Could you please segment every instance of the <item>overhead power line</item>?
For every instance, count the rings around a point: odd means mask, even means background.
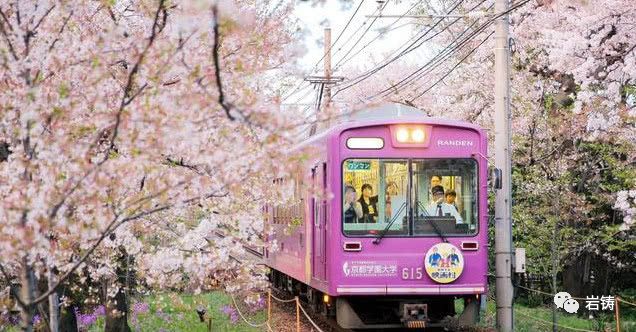
[[[416,96],[410,99],[411,103],[417,99],[419,98],[438,84],[449,75],[460,65],[471,55],[482,45],[494,34],[494,30],[493,32],[489,33],[487,37],[482,40],[479,44],[470,51],[457,63],[447,72],[433,84]]]
[[[382,36],[395,29],[391,29],[393,26],[418,5],[423,1],[420,0],[415,3],[399,17],[395,20],[388,26],[386,28],[387,30],[379,32],[373,39],[364,45],[358,51],[348,58],[345,59],[344,57],[337,63],[334,70],[338,69],[354,58],[371,44]],[[405,25],[399,26],[401,27]]]
[[[415,100],[419,98],[424,94],[429,91],[438,84],[449,75],[471,55],[491,36],[494,34],[494,30],[483,40],[475,47],[468,53],[456,64],[437,81],[422,92],[410,99],[411,104]],[[523,0],[518,3],[513,5],[509,9],[504,12],[497,14],[476,31],[477,34],[482,31],[491,24],[497,19],[513,11],[522,6],[531,0]]]
[[[429,73],[440,65],[445,60],[451,56],[456,51],[463,46],[470,40],[476,36],[478,32],[480,32],[481,27],[477,29],[477,33],[473,33],[465,37],[464,36],[468,31],[476,25],[478,21],[476,20],[472,23],[457,36],[443,49],[423,65],[403,79],[396,83],[388,87],[369,97],[371,99],[381,95],[387,95],[392,91],[403,87],[420,78],[424,75]],[[482,1],[478,6],[486,2]],[[453,21],[452,25],[459,19]],[[429,70],[423,70],[427,68]]]
[[[340,39],[358,12],[365,0],[361,0],[354,12],[349,19],[344,27],[340,32],[335,41],[330,45],[329,50],[330,51]],[[296,86],[290,94],[283,98],[283,102],[288,99],[303,88],[301,88],[307,81],[303,81],[296,85]],[[320,63],[325,59],[326,52],[316,63],[312,68],[311,72],[315,71]],[[308,86],[310,86],[310,82],[309,84]],[[301,97],[304,98],[305,96]]]
[[[329,48],[329,53],[337,43],[342,36],[344,32],[348,27],[358,12],[364,2],[364,0],[362,0],[357,7],[352,15],[349,19],[345,26],[340,32],[336,39],[335,40],[331,45]],[[312,70],[312,72],[316,70],[321,61],[325,58],[327,53],[325,53],[318,61],[314,66]],[[332,55],[333,57],[339,50],[339,49]]]
[[[371,28],[376,21],[377,21],[377,17],[375,17],[367,27],[366,29],[353,45],[345,54],[335,65],[334,71],[335,70],[336,70],[340,67],[340,63],[349,55]],[[388,5],[389,1],[386,1],[384,4],[380,5],[380,7],[375,11],[381,13],[384,8]],[[346,43],[342,45],[346,45]],[[354,33],[352,36],[355,35]],[[366,19],[365,22],[366,24]],[[334,55],[335,57],[335,52]]]
[[[403,56],[408,54],[419,47],[424,43],[448,28],[448,26],[435,34],[431,38],[423,39],[445,19],[441,18],[426,30],[418,37],[413,41],[403,50],[394,56],[390,56],[384,63],[348,81],[345,86],[339,89],[334,94],[334,98],[339,93],[367,79],[372,75],[389,65]],[[464,0],[460,0],[449,10],[447,14],[451,14]],[[410,42],[414,38],[412,38],[397,49],[393,54],[397,53],[404,45]]]
[[[399,85],[403,86],[413,81],[413,79],[407,80],[418,72],[430,65],[434,65],[429,70],[416,76],[416,79],[418,79],[427,73],[429,73],[436,68],[444,61],[450,58],[451,55],[490,25],[497,19],[515,10],[529,2],[531,0],[522,0],[511,6],[507,11],[499,13],[495,13],[487,22],[483,24],[467,37],[448,51],[440,58],[438,57],[441,53],[432,59],[426,64],[404,79],[399,82],[380,92],[386,94],[391,90],[395,88]],[[361,82],[368,77],[367,74],[370,73],[369,76],[385,67],[388,63],[375,68],[375,69],[357,77],[363,77],[356,82],[350,83],[337,91],[336,94],[353,86]],[[483,3],[482,1],[481,3],[471,9],[471,12],[473,10]],[[461,37],[470,27],[464,31],[459,37]],[[377,93],[371,97],[376,97],[380,94]],[[444,50],[448,50],[448,45]],[[472,27],[476,21],[470,26]]]

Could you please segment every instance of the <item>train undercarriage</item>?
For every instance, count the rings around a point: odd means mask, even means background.
[[[437,296],[403,295],[369,296],[370,295],[330,297],[317,290],[302,283],[276,270],[271,270],[270,279],[273,287],[290,293],[303,299],[313,311],[336,320],[339,326],[346,329],[398,329],[409,328],[420,329],[430,327],[442,327],[453,331],[465,329],[476,324],[479,320],[479,314],[480,300],[479,295],[441,295]],[[456,310],[456,299],[463,299],[463,307],[461,303]]]

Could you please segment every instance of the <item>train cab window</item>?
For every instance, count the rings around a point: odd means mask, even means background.
[[[412,183],[413,235],[423,235],[440,233],[444,235],[473,234],[477,231],[477,165],[474,159],[425,159],[425,160],[412,160]]]
[[[343,228],[346,235],[369,235],[378,234],[392,221],[390,231],[394,234],[408,235],[408,229],[402,221],[406,216],[407,206],[408,160],[355,159],[350,159],[343,162],[343,176],[344,182],[342,195],[343,199]]]
[[[343,231],[346,236],[374,236],[382,233],[386,236],[436,236],[476,234],[477,230],[477,162],[472,159],[413,159],[409,160],[391,159],[348,159],[343,162],[342,215]]]

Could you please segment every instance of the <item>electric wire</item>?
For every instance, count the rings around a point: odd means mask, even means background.
[[[471,55],[491,37],[494,33],[494,31],[487,35],[479,44],[470,51],[456,63],[453,67],[434,83],[426,89],[419,94],[409,100],[412,104],[416,99],[418,99],[427,92],[429,91],[442,81],[456,69],[460,65]]]
[[[412,23],[408,23],[392,29],[391,28],[418,5],[424,0],[420,0],[415,3],[406,11],[389,25],[387,26],[385,31],[381,31],[370,41],[364,45],[355,53],[350,57],[346,59],[344,57],[337,63],[336,63],[334,71],[338,69],[357,56],[357,55],[382,36],[398,28],[399,28]]]
[[[479,44],[474,48],[467,54],[454,66],[432,85],[425,90],[421,93],[414,97],[409,100],[411,103],[415,100],[419,98],[425,93],[429,91],[438,84],[449,75],[471,55],[492,35],[494,34],[494,30]],[[496,20],[505,15],[529,2],[531,0],[523,0],[516,4],[504,12],[500,13],[496,15],[476,31],[475,35],[482,31]]]
[[[335,40],[329,47],[329,53],[332,49],[342,36],[358,12],[365,0],[361,0],[360,3],[351,16],[348,21]],[[283,101],[287,100],[290,97],[300,90],[300,87],[303,85],[304,81],[295,87],[291,93],[287,97],[283,98]],[[327,53],[325,53],[316,63],[312,68],[311,72],[315,71],[320,63],[325,58]],[[312,85],[310,82],[308,86]]]
[[[347,81],[346,84],[355,81],[354,85],[364,80],[369,76],[377,72],[396,60],[418,48],[424,43],[430,40],[450,27],[450,25],[432,35],[428,38],[421,40],[425,37],[439,25],[445,18],[440,18],[440,19],[431,26],[431,25],[425,27],[419,32],[412,37],[397,48],[384,60],[382,64],[363,73]],[[446,13],[449,14],[457,8],[464,0],[460,0]]]
[[[465,38],[463,42],[452,50],[455,50],[462,46],[472,38],[477,35],[494,22],[494,21],[529,2],[531,0],[523,0],[513,5],[509,9],[504,12],[496,14],[489,20],[472,33],[471,32],[470,38]],[[336,90],[336,94],[357,84],[363,80],[360,80],[344,87],[337,91]],[[378,67],[378,70],[384,68],[387,64]],[[389,91],[395,87],[393,86],[384,90]],[[445,59],[449,58],[450,52],[445,58]],[[422,76],[423,75],[418,75],[418,78]],[[449,72],[444,76],[448,76]],[[437,64],[433,69],[437,67]],[[459,65],[457,65],[453,68],[455,68]],[[360,77],[365,74],[358,76]],[[476,5],[473,9],[477,7]],[[453,10],[451,9],[449,13]],[[475,51],[473,50],[471,53]]]
[[[330,46],[327,52],[331,52],[332,49],[342,36],[344,32],[350,24],[358,12],[364,2],[364,0],[362,0],[352,15],[349,19],[345,26],[341,31],[335,40]],[[316,70],[321,61],[325,58],[328,53],[325,53],[318,61],[314,66],[312,70],[312,72]],[[338,50],[337,49],[336,54]]]
[[[402,51],[397,55],[391,56],[382,64],[352,79],[348,80],[345,86],[339,89],[333,94],[334,98],[339,93],[367,79],[371,76],[403,56],[408,54],[419,47],[429,39],[422,40],[445,19],[441,18],[433,25],[424,31],[422,35],[418,37],[412,42]],[[451,8],[447,14],[449,14],[457,8],[464,0],[460,0]],[[434,37],[449,27],[449,25],[432,36]],[[401,45],[393,54],[399,51],[402,47]],[[411,42],[412,38],[405,43]]]
[[[465,43],[476,35],[472,34],[460,41],[461,38],[472,28],[479,22],[475,20],[452,41],[443,49],[427,62],[412,73],[398,82],[380,91],[369,98],[372,99],[382,94],[387,95],[391,90],[398,89],[420,78],[424,75],[430,72],[440,65],[439,64],[459,48],[463,47]],[[428,66],[433,66],[428,70],[424,71]],[[479,5],[483,4],[486,1],[484,0]],[[489,8],[492,8],[492,4]]]

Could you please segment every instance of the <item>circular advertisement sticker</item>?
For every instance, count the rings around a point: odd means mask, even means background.
[[[439,283],[449,283],[455,281],[462,273],[464,265],[464,259],[460,250],[452,244],[446,243],[440,243],[431,247],[426,254],[424,263],[426,271],[430,278]]]

